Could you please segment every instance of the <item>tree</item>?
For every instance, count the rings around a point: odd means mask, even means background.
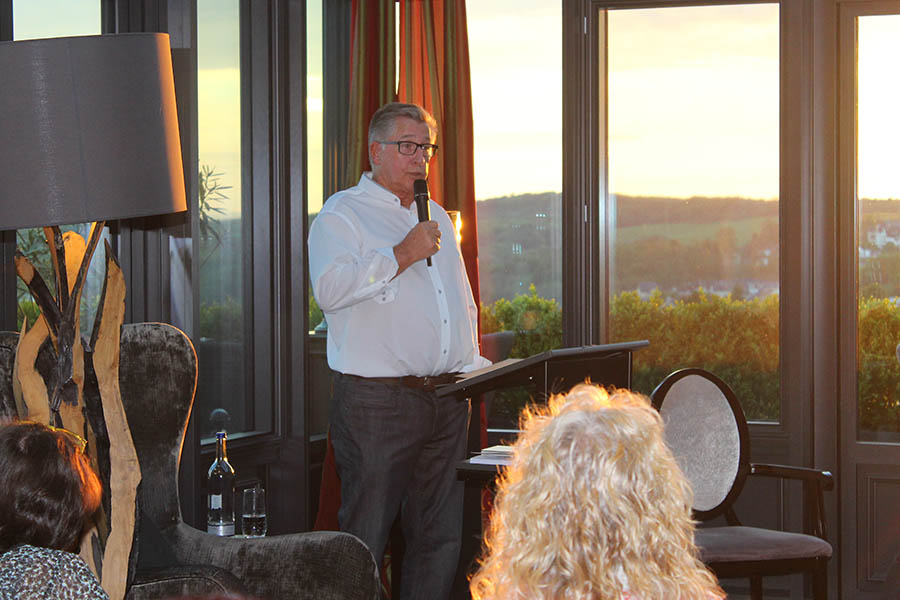
[[[205,256],[201,257],[200,266],[202,267],[222,244],[219,219],[214,215],[225,215],[225,210],[223,205],[228,198],[224,191],[232,188],[231,186],[221,185],[220,178],[225,174],[215,171],[215,167],[208,165],[202,165],[199,172],[198,227],[201,240],[215,242],[212,247],[206,249]]]

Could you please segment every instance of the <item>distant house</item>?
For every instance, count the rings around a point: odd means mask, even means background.
[[[647,301],[655,290],[659,287],[657,283],[653,281],[644,281],[639,283],[636,290],[639,296],[642,300]]]
[[[880,249],[890,243],[900,248],[900,221],[894,220],[879,223],[872,229],[867,232],[867,239],[870,245]]]

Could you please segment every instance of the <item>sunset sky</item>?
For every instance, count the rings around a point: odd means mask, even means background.
[[[861,17],[858,22],[858,154],[859,158],[858,177],[858,191],[860,197],[882,198],[900,198],[900,112],[897,107],[900,96],[900,77],[896,76],[897,65],[900,60],[900,16],[895,15]]]
[[[739,6],[610,11],[610,188],[618,193],[690,197],[694,195],[735,195],[772,200],[778,193],[778,5]],[[531,192],[561,191],[562,176],[562,59],[561,2],[544,0],[495,0],[467,3],[475,135],[475,182],[477,199]],[[318,110],[322,101],[310,98],[309,110]],[[309,89],[319,85],[314,73]],[[310,47],[320,43],[311,38]],[[315,197],[310,195],[311,212]]]
[[[95,0],[13,0],[14,39],[24,39],[97,34],[101,33],[100,2]]]
[[[609,11],[609,65],[610,189],[617,193],[681,197],[700,196],[740,196],[771,200],[778,196],[779,172],[779,24],[778,4],[756,4],[743,6],[703,6],[699,7]]]
[[[610,188],[614,192],[639,195],[694,196],[736,195],[764,199],[778,196],[778,5],[776,4],[609,11]],[[480,199],[529,192],[560,191],[562,176],[561,3],[553,0],[492,0],[467,3],[474,109],[476,198]],[[239,207],[239,79],[236,17],[238,0],[198,0],[200,159],[220,172],[233,208]],[[893,104],[900,93],[900,79],[883,77],[883,58],[900,56],[900,17],[874,17],[860,21],[859,194],[863,197],[900,197],[896,173],[900,120]],[[99,33],[99,2],[95,0],[60,0],[50,3],[56,19],[47,19],[48,2],[13,2],[16,38]],[[309,43],[310,211],[321,205],[321,31],[311,26]],[[321,22],[320,6],[310,2],[309,22]]]

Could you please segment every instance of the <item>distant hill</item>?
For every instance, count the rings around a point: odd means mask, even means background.
[[[614,263],[611,281],[614,291],[661,289],[676,297],[702,286],[708,289],[770,292],[778,286],[778,202],[733,197],[678,199],[621,195],[616,198],[616,232],[612,256]],[[482,301],[488,303],[526,293],[532,283],[540,296],[561,300],[562,266],[562,194],[547,192],[493,198],[477,201],[479,249]],[[241,265],[243,259],[239,221],[226,219],[219,222],[224,245],[201,257],[201,297],[207,299],[239,294]],[[881,223],[900,222],[900,200],[863,200],[861,204],[861,240]],[[210,244],[197,244],[201,252],[210,250]]]
[[[560,193],[526,194],[490,199],[477,202],[481,301],[489,304],[500,298],[512,299],[516,294],[527,294],[533,283],[539,296],[562,300],[562,205]]]
[[[612,250],[614,265],[611,281],[614,291],[660,288],[676,295],[686,295],[698,287],[732,289],[740,282],[744,289],[770,290],[777,286],[778,203],[737,197],[719,198],[700,197],[680,199],[618,195],[616,201],[614,246]],[[477,203],[482,300],[487,303],[525,293],[533,282],[539,295],[561,301],[562,259],[562,198],[560,193],[540,193],[486,199]]]
[[[705,224],[762,217],[778,218],[778,202],[757,200],[735,197],[720,198],[698,197],[679,199],[618,195],[617,200],[617,226],[624,227],[662,223],[686,223]]]

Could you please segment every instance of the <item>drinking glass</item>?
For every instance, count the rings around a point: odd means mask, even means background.
[[[267,525],[265,495],[265,490],[258,485],[252,488],[248,488],[243,491],[242,516],[242,531],[245,536],[250,537],[262,537],[266,535],[267,529]]]

